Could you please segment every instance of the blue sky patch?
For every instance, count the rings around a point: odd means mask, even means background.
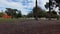
[[[14,8],[22,11],[22,14],[27,14],[30,10],[31,12],[35,4],[35,1],[34,3],[35,0],[0,0],[0,11],[5,9],[6,8]],[[40,7],[43,8],[45,7],[43,5],[49,0],[38,0],[39,4]]]

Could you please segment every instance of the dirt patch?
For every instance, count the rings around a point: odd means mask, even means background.
[[[40,21],[32,20],[22,20],[18,19],[20,20],[15,20],[15,22],[13,20],[10,24],[10,22],[6,23],[1,23],[0,26],[0,34],[60,34],[60,21],[58,20],[38,20]],[[14,23],[12,23],[13,21]]]

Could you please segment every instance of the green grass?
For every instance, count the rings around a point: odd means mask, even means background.
[[[17,20],[15,18],[11,19],[11,18],[6,19],[8,18],[0,18],[0,21],[10,21]]]

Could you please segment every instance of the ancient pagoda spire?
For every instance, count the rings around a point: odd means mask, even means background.
[[[35,7],[37,7],[37,0],[36,0]]]
[[[40,6],[39,8],[37,0],[35,2],[35,7],[33,9],[33,15],[36,21],[37,19],[38,21],[38,15],[40,11]]]

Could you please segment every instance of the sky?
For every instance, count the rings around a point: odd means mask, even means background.
[[[0,0],[0,11],[3,10],[3,11],[7,9],[5,8],[11,8],[21,10],[21,12],[23,15],[27,15],[31,10],[32,12],[32,10],[35,5],[35,0]],[[48,2],[48,0],[38,0],[38,6],[39,6],[44,9],[46,8],[44,6],[46,2]]]

